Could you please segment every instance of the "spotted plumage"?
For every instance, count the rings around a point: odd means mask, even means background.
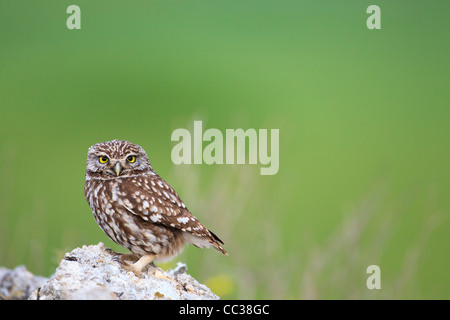
[[[97,223],[110,239],[131,251],[140,260],[131,266],[120,260],[124,265],[136,272],[140,272],[145,265],[152,261],[167,261],[180,253],[186,243],[202,248],[207,247],[213,247],[222,253],[227,254],[220,239],[208,229],[194,216],[190,212],[173,188],[168,184],[154,171],[144,150],[139,146],[126,141],[114,140],[93,145],[88,152],[87,165],[84,192]]]

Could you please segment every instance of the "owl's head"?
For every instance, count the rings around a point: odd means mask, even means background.
[[[111,178],[127,176],[153,171],[146,153],[143,148],[138,145],[133,144],[127,141],[113,140],[96,144],[90,147],[88,151],[86,172],[87,176],[91,176],[107,178],[111,179]]]

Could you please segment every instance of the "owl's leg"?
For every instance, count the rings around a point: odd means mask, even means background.
[[[124,260],[135,262],[139,260],[139,256],[133,253],[129,253],[127,254],[118,254],[114,255],[113,260],[118,262],[122,264],[123,265],[129,265],[129,263]]]
[[[124,269],[125,269],[129,271],[133,271],[138,277],[142,271],[146,266],[152,262],[155,257],[154,255],[143,255],[138,261],[133,264],[123,264]]]
[[[106,251],[112,255],[113,255],[113,260],[120,263],[124,265],[128,265],[128,263],[124,261],[126,260],[129,260],[134,262],[138,260],[139,258],[139,256],[133,253],[124,254],[115,252],[115,251],[109,248],[106,248],[105,251]]]

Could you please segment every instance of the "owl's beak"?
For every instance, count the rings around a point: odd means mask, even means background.
[[[122,168],[120,162],[117,162],[114,167],[115,173],[116,171],[116,173],[118,177],[121,172]]]

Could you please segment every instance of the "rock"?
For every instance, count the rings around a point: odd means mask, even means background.
[[[29,299],[36,300],[42,300],[77,299],[81,300],[92,299],[117,299],[126,300],[145,299],[149,300],[210,299],[220,299],[214,294],[205,286],[199,283],[186,272],[186,265],[180,264],[173,270],[164,271],[158,267],[148,266],[138,278],[133,272],[124,270],[119,263],[113,260],[113,255],[106,251],[102,242],[97,245],[85,246],[77,248],[66,254],[53,276],[44,283],[40,283],[40,287],[32,292]]]
[[[18,299],[23,300],[27,299],[31,292],[35,290],[45,283],[48,279],[39,276],[35,276],[27,270],[25,266],[19,266],[12,270],[0,267],[0,299],[9,300],[16,300]]]

